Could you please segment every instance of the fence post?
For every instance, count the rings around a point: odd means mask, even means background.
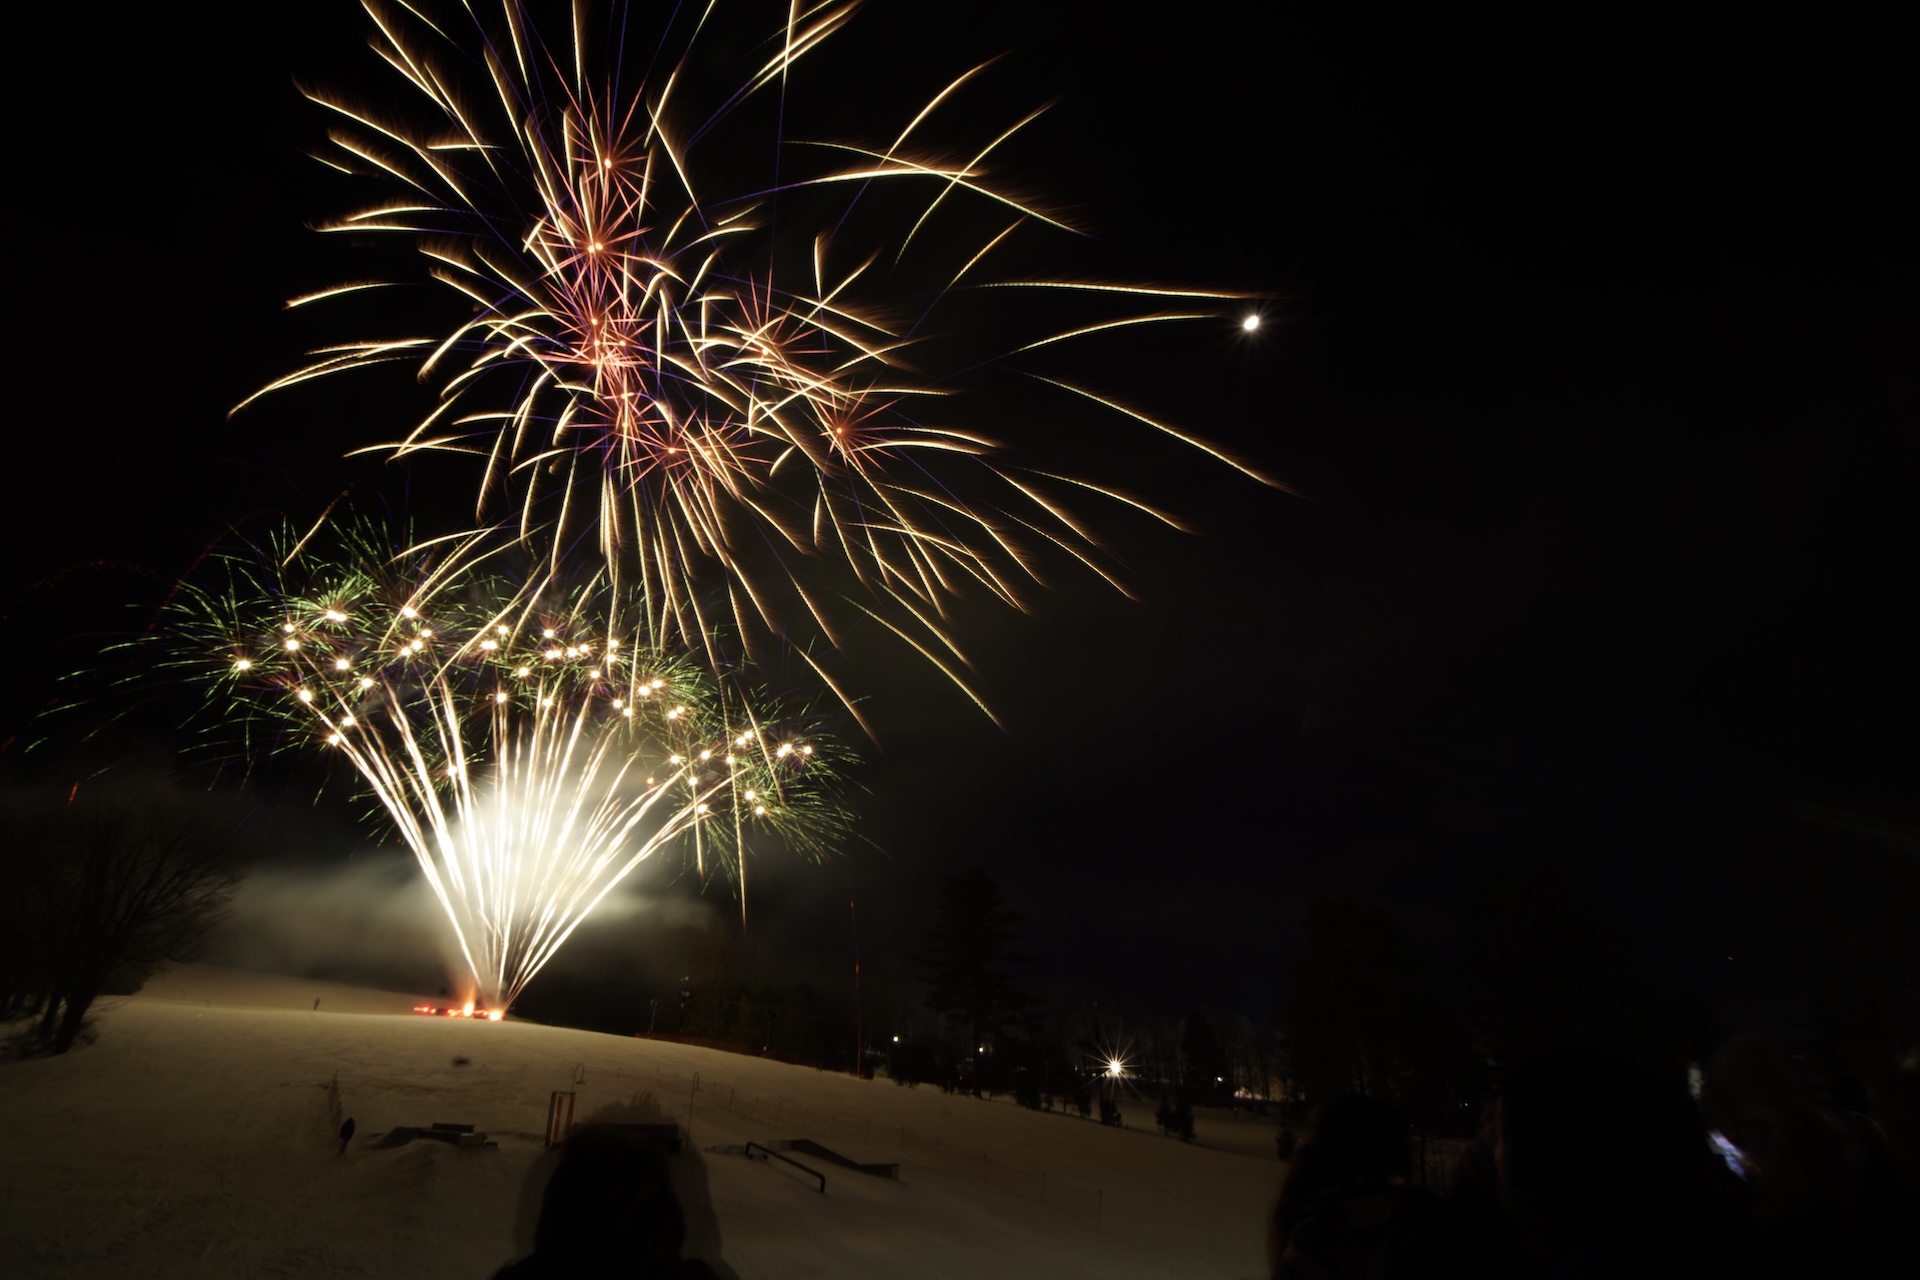
[[[318,1086],[326,1095],[332,1135],[337,1136],[342,1125],[344,1109],[338,1085],[338,1074],[337,1069],[330,1080]]]
[[[573,1091],[553,1090],[550,1095],[550,1101],[546,1145],[550,1148],[564,1143],[569,1138],[573,1120],[576,1095]]]

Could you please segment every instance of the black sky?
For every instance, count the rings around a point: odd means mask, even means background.
[[[919,671],[876,672],[873,705],[884,732],[862,805],[873,844],[843,868],[769,867],[761,903],[807,968],[836,961],[850,882],[870,952],[914,950],[942,876],[980,862],[1026,913],[1040,981],[1065,994],[1268,1012],[1299,915],[1316,895],[1344,892],[1387,907],[1441,958],[1465,891],[1489,860],[1562,859],[1656,961],[1693,982],[1737,987],[1717,958],[1755,955],[1745,998],[1826,945],[1793,929],[1801,885],[1779,867],[1812,856],[1841,865],[1841,910],[1867,902],[1880,857],[1912,858],[1914,441],[1910,123],[1920,115],[1889,18],[1692,24],[1555,10],[1522,20],[1395,16],[1351,6],[875,5],[844,36],[831,108],[892,123],[917,92],[990,55],[1010,54],[977,106],[983,130],[1062,95],[1008,160],[1097,234],[1060,252],[1092,272],[1264,294],[1260,334],[1197,325],[1149,350],[1119,349],[1101,379],[1254,459],[1295,491],[1264,490],[1222,468],[1176,463],[1134,482],[1196,525],[1192,538],[1116,522],[1138,601],[1068,578],[1026,617],[988,611],[963,623],[1003,733]],[[4,626],[10,664],[59,665],[46,646],[178,573],[227,522],[263,506],[316,512],[347,480],[379,471],[336,455],[401,425],[351,387],[295,394],[228,423],[224,410],[332,334],[278,310],[284,298],[365,271],[303,226],[363,197],[302,156],[324,126],[293,78],[379,85],[354,5],[213,5],[35,30],[31,44],[64,76],[22,108],[15,157],[17,294]],[[7,702],[9,734],[40,688],[29,678]],[[1138,462],[1117,440],[1101,467]]]

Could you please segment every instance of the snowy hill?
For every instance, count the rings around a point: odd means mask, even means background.
[[[1086,1121],[692,1047],[519,1023],[488,1023],[413,1015],[411,996],[189,965],[155,979],[140,996],[101,1002],[98,1040],[65,1057],[0,1065],[0,1273],[12,1276],[425,1276],[481,1279],[528,1248],[549,1156],[543,1140],[551,1092],[572,1090],[578,1119],[673,1120],[693,1138],[673,1163],[697,1253],[740,1277],[1254,1277],[1263,1273],[1263,1217],[1282,1175],[1266,1125],[1202,1118],[1202,1145],[1186,1146],[1147,1129],[1110,1130]],[[853,1160],[900,1164],[898,1181],[795,1153],[827,1178],[825,1194],[795,1168],[713,1149],[807,1138]],[[424,1139],[383,1146],[394,1129],[445,1122],[472,1124],[498,1146],[471,1150]],[[331,1137],[329,1081],[358,1131],[345,1156]],[[1129,1123],[1150,1126],[1150,1104],[1128,1107]]]

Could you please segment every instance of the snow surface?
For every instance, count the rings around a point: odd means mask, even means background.
[[[0,1276],[485,1276],[529,1249],[540,1193],[554,1157],[543,1142],[551,1091],[573,1089],[578,1118],[691,1121],[692,1143],[672,1161],[696,1253],[738,1277],[1254,1277],[1264,1274],[1263,1218],[1283,1174],[1266,1121],[1202,1113],[1198,1145],[1166,1139],[1151,1127],[1151,1102],[1126,1103],[1128,1129],[722,1052],[516,1022],[488,1023],[413,1015],[409,996],[200,965],[158,975],[139,996],[100,1003],[97,1040],[66,1055],[0,1065]],[[901,1164],[898,1182],[794,1153],[828,1179],[824,1196],[795,1169],[710,1149],[807,1137],[855,1160]],[[471,1122],[499,1146],[469,1151],[426,1139],[381,1147],[387,1130],[441,1122]],[[325,1085],[334,1079],[357,1136],[339,1156]]]

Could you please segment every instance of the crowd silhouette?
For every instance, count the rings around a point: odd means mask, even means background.
[[[1582,1280],[1718,1276],[1753,1280],[1920,1275],[1920,1180],[1915,1146],[1920,1074],[1894,1071],[1871,1087],[1855,1077],[1812,1080],[1768,1037],[1744,1034],[1722,1045],[1691,1092],[1686,1079],[1593,1053],[1544,1053],[1512,1067],[1443,1189],[1414,1185],[1409,1124],[1390,1101],[1354,1094],[1329,1099],[1312,1112],[1268,1221],[1268,1252],[1273,1280],[1392,1280],[1453,1276],[1503,1280]],[[614,1130],[576,1131],[545,1188],[532,1255],[498,1272],[497,1280],[533,1280],[547,1276],[717,1277],[708,1264],[682,1257],[688,1230],[662,1151]]]
[[[1755,1280],[1920,1274],[1916,1228],[1915,1073],[1893,1073],[1872,1089],[1856,1078],[1808,1081],[1772,1039],[1746,1034],[1724,1044],[1704,1071],[1696,1099],[1683,1076],[1657,1073],[1600,1054],[1546,1053],[1514,1066],[1443,1191],[1412,1186],[1407,1123],[1389,1102],[1356,1094],[1330,1099],[1313,1111],[1268,1223],[1269,1259],[1274,1280],[1395,1280],[1400,1277],[1486,1277],[1490,1280],[1584,1280],[1601,1277],[1724,1276]]]

